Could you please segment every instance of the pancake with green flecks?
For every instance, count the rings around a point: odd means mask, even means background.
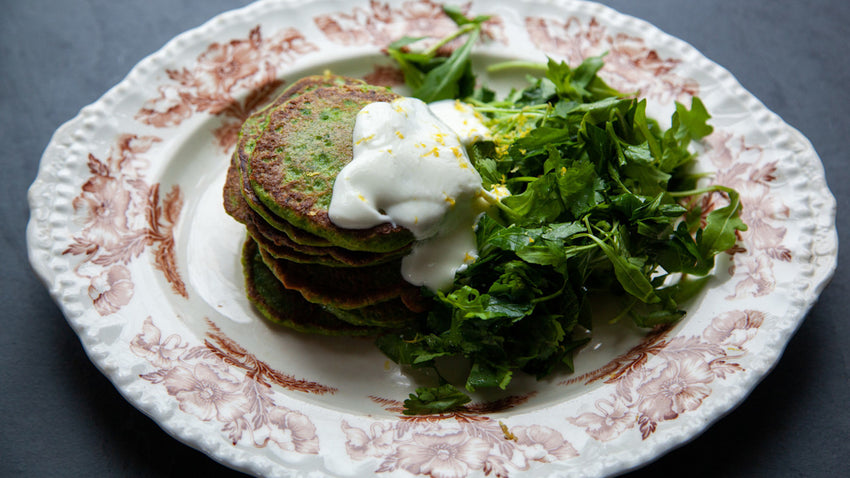
[[[226,212],[235,219],[246,226],[248,232],[259,245],[277,258],[282,258],[301,263],[310,263],[341,267],[358,267],[379,264],[398,258],[409,252],[410,244],[396,251],[381,253],[350,250],[335,246],[322,246],[301,244],[292,239],[291,235],[287,234],[272,226],[250,208],[241,192],[238,168],[233,161],[228,169],[224,190],[224,207]]]
[[[329,87],[347,85],[361,85],[366,84],[361,80],[328,74],[304,77],[298,80],[285,89],[272,103],[250,116],[244,123],[240,131],[236,149],[233,157],[233,161],[238,169],[242,195],[247,204],[252,210],[251,215],[257,214],[267,223],[288,236],[294,242],[305,245],[326,246],[330,245],[330,241],[296,228],[276,215],[263,204],[256,195],[250,185],[250,158],[256,146],[257,140],[268,125],[270,112],[284,104],[291,99],[320,87]]]
[[[286,289],[266,266],[255,242],[248,238],[243,248],[242,262],[247,296],[249,300],[262,315],[269,320],[301,332],[325,335],[373,335],[379,332],[381,328],[360,326],[341,320],[320,305],[308,302],[296,291]]]
[[[292,84],[271,104],[250,116],[243,125],[227,173],[223,195],[225,212],[246,226],[248,236],[243,253],[243,263],[248,297],[260,313],[269,320],[300,331],[321,334],[369,335],[408,326],[424,318],[426,307],[419,288],[406,282],[400,274],[400,260],[412,247],[413,235],[407,230],[388,224],[362,230],[339,228],[330,222],[327,212],[337,174],[352,159],[354,122],[361,108],[376,101],[391,101],[398,96],[384,88],[369,86],[359,80],[328,75],[303,78]]]
[[[367,229],[344,229],[333,224],[327,215],[336,175],[351,161],[353,152],[352,136],[357,114],[365,105],[380,101],[388,102],[399,97],[387,89],[363,85],[345,85],[331,87],[320,87],[292,98],[270,111],[267,124],[250,155],[250,167],[242,169],[242,175],[249,171],[250,186],[262,203],[275,215],[299,229],[328,240],[331,244],[348,249],[375,252],[388,252],[398,250],[413,241],[413,235],[407,230],[387,223]]]

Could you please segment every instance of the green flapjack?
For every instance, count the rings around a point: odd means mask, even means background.
[[[272,253],[282,250],[292,250],[304,254],[318,256],[327,256],[333,259],[333,264],[342,267],[361,267],[381,264],[401,257],[410,252],[411,247],[408,245],[394,251],[382,252],[354,251],[336,246],[307,246],[290,240],[275,233],[274,228],[262,222],[254,222],[252,234],[257,233],[255,237],[259,243]]]
[[[409,245],[398,250],[384,253],[376,253],[365,251],[355,251],[331,245],[319,246],[302,244],[293,240],[291,236],[270,225],[247,204],[241,192],[238,168],[233,161],[228,169],[224,190],[224,208],[229,215],[246,226],[250,235],[264,249],[270,252],[274,257],[286,259],[301,263],[310,263],[341,267],[357,267],[373,265],[394,260],[410,251]]]
[[[262,203],[256,195],[251,187],[249,178],[251,170],[250,158],[256,146],[257,140],[268,125],[270,112],[284,104],[291,99],[320,87],[329,87],[345,85],[360,85],[365,84],[362,80],[327,74],[304,77],[294,82],[288,87],[270,104],[253,114],[244,122],[240,131],[236,149],[232,160],[238,169],[243,198],[254,213],[259,215],[266,222],[288,236],[294,242],[305,245],[326,246],[331,244],[328,240],[297,228],[279,217]]]
[[[243,168],[242,174],[249,170],[250,185],[261,202],[277,216],[298,228],[326,239],[333,244],[347,249],[377,252],[387,252],[397,250],[413,241],[413,235],[407,230],[388,223],[366,229],[348,229],[336,227],[327,216],[336,176],[352,158],[353,150],[352,134],[357,113],[361,108],[373,102],[393,100],[399,96],[386,89],[364,85],[344,85],[331,87],[320,87],[292,98],[270,111],[267,125],[250,154],[250,168]]]
[[[408,326],[424,317],[425,302],[418,288],[406,282],[400,274],[400,260],[412,247],[413,237],[410,231],[388,224],[362,230],[337,228],[329,219],[327,213],[337,173],[352,159],[354,122],[360,109],[370,103],[394,100],[398,96],[384,88],[373,87],[355,79],[325,75],[305,78],[293,83],[271,104],[250,116],[243,125],[229,167],[223,193],[225,211],[247,228],[248,236],[242,255],[248,297],[262,315],[272,321],[303,332],[339,335],[367,335]]]
[[[400,261],[398,260],[379,265],[353,268],[330,267],[316,264],[303,264],[283,259],[277,259],[261,248],[261,253],[266,264],[284,286],[289,289],[298,291],[309,301],[348,310],[376,304],[397,298],[404,294],[418,293],[418,288],[405,281],[400,273]]]
[[[307,301],[296,291],[286,289],[277,279],[264,263],[259,249],[253,240],[249,239],[244,243],[242,261],[247,297],[259,312],[269,320],[301,332],[328,335],[373,335],[379,332],[380,328],[355,325],[340,319],[322,306]]]

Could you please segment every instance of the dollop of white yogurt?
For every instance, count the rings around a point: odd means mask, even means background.
[[[409,229],[417,240],[410,254],[403,259],[401,273],[408,282],[437,290],[450,286],[457,272],[476,259],[477,251],[474,234],[475,224],[488,203],[484,198],[490,194],[482,188],[481,177],[472,165],[458,133],[437,116],[424,102],[413,98],[400,98],[391,103],[381,102],[369,104],[358,113],[353,134],[353,158],[336,177],[328,217],[339,227],[358,229],[367,228],[388,222]],[[470,134],[488,135],[486,128],[470,109],[463,114],[452,99],[450,107],[438,106],[448,122],[471,125],[463,134],[468,143],[475,140]]]
[[[476,113],[471,105],[455,100],[443,100],[428,104],[430,110],[442,121],[457,134],[461,142],[464,146],[468,146],[477,141],[491,139],[489,130],[483,123],[480,115]]]

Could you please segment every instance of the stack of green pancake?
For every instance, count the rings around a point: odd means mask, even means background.
[[[409,231],[387,224],[356,230],[339,228],[329,220],[328,211],[336,175],[352,158],[352,136],[356,115],[361,108],[372,102],[393,100],[398,96],[385,88],[374,87],[355,79],[326,75],[304,78],[292,84],[271,104],[248,118],[242,127],[224,187],[224,210],[247,228],[248,238],[243,249],[243,262],[248,297],[260,312],[270,320],[301,331],[324,334],[366,335],[403,327],[418,319],[423,311],[423,301],[418,288],[406,282],[400,274],[400,261],[412,246],[413,236]]]

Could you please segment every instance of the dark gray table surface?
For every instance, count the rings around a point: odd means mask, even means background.
[[[0,21],[0,95],[2,254],[0,277],[0,476],[172,476],[193,474],[239,475],[163,433],[156,424],[126,402],[88,360],[77,338],[28,265],[24,233],[29,213],[25,193],[36,174],[39,159],[54,130],[122,79],[137,62],[176,35],[224,11],[244,5],[246,0],[51,0],[3,0]],[[811,140],[825,165],[827,180],[839,203],[838,231],[846,239],[848,223],[843,206],[850,202],[850,161],[847,145],[850,138],[850,2],[843,0],[795,0],[751,1],[727,0],[621,0],[601,2],[648,21],[693,45],[711,59],[730,70],[748,90]],[[699,437],[629,476],[845,476],[850,452],[850,327],[847,312],[850,301],[847,254],[840,257],[837,273],[788,346],[781,361],[744,403]]]

